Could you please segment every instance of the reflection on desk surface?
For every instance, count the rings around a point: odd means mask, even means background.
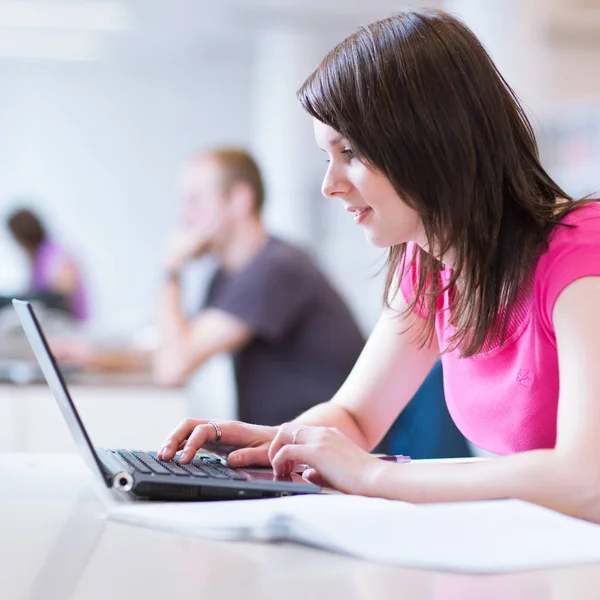
[[[89,488],[82,488],[74,507],[55,538],[51,545],[46,559],[34,578],[27,599],[31,600],[45,600],[49,598],[64,599],[72,598],[88,563],[100,540],[106,523],[103,517],[104,508],[96,495]]]
[[[0,598],[36,600],[41,598],[67,600],[125,599],[206,598],[253,600],[323,598],[330,600],[397,600],[401,598],[421,600],[591,600],[598,597],[600,586],[600,565],[491,576],[469,576],[380,565],[296,545],[209,541],[103,521],[107,499],[97,495],[92,478],[78,456],[60,455],[0,454],[0,472],[4,476],[0,493],[1,532],[0,539]]]

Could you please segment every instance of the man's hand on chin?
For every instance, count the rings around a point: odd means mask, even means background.
[[[168,272],[178,271],[184,264],[203,255],[206,251],[208,247],[208,241],[206,237],[202,232],[192,229],[177,229],[171,236],[167,245],[165,261],[165,266]]]

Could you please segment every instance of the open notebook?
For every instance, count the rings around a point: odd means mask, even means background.
[[[487,573],[536,569],[594,562],[600,562],[600,526],[575,519],[517,500],[504,500],[462,503],[415,505],[402,502],[337,494],[237,502],[126,505],[115,507],[108,516],[112,520],[188,535],[224,540],[287,541],[305,544],[377,562],[420,568],[460,572]]]

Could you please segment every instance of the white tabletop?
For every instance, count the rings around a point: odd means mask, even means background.
[[[3,600],[30,599],[40,600],[144,598],[149,599],[187,598],[244,599],[262,598],[393,599],[418,598],[440,600],[502,599],[517,600],[598,598],[600,587],[600,565],[508,575],[466,576],[382,566],[291,544],[225,543],[180,536],[106,521],[99,488],[77,455],[45,454],[0,454],[0,596]]]

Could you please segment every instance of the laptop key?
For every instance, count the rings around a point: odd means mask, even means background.
[[[207,478],[209,477],[209,474],[205,471],[192,464],[188,464],[182,467],[181,467],[192,475],[196,477],[200,477]]]
[[[121,449],[116,452],[122,459],[135,469],[145,474],[151,474],[151,469],[129,451],[127,450]]]
[[[207,466],[221,473],[230,479],[235,480],[246,480],[246,477],[239,472],[226,466],[217,458],[206,457],[202,457],[200,460],[205,464],[204,469],[206,465]]]
[[[132,454],[137,458],[150,469],[153,473],[158,474],[169,474],[169,471],[163,466],[146,453],[139,451],[134,451]]]
[[[175,475],[180,476],[189,476],[189,473],[176,463],[171,461],[163,461],[158,459],[155,452],[149,452],[148,455],[156,462],[165,468],[170,472]]]
[[[160,464],[173,474],[179,476],[189,476],[189,473],[180,466],[173,462],[169,462],[161,461]]]
[[[229,478],[226,474],[211,466],[205,464],[200,467],[205,471],[212,477],[219,479],[229,479]]]
[[[193,465],[207,473],[209,476],[221,479],[227,478],[225,475],[220,473],[215,469],[211,466],[207,465],[203,460],[195,459],[190,463]]]
[[[203,456],[198,459],[200,460],[206,464],[211,465],[221,465],[223,464],[221,460],[219,458],[215,457],[205,456]]]

